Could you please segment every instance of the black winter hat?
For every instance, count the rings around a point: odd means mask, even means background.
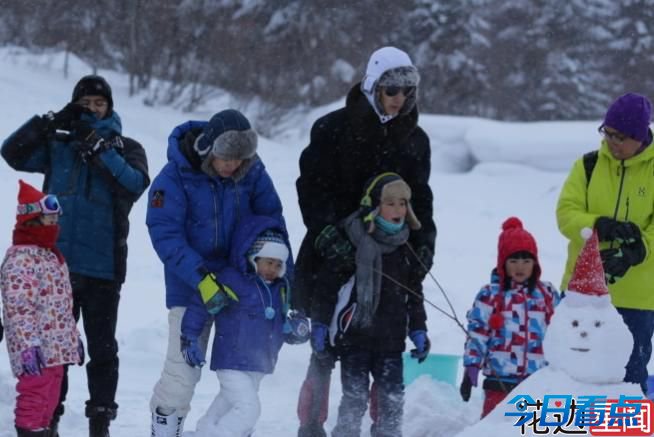
[[[363,220],[365,223],[369,223],[369,233],[374,229],[374,219],[379,214],[380,208],[380,204],[387,199],[404,199],[407,203],[407,212],[405,220],[411,230],[417,230],[421,228],[421,224],[415,215],[411,206],[411,189],[398,173],[386,172],[378,175],[368,180],[360,204]]]
[[[102,76],[96,75],[88,75],[81,78],[75,86],[73,92],[71,102],[75,102],[84,96],[93,95],[99,95],[105,97],[108,102],[108,109],[107,114],[111,114],[113,107],[112,91],[110,86],[106,80]]]

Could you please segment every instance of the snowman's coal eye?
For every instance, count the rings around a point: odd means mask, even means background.
[[[574,327],[578,327],[579,326],[579,322],[577,320],[573,320],[572,322],[572,326]]]
[[[600,327],[602,324],[602,322],[600,321],[595,321],[594,326],[596,327]]]

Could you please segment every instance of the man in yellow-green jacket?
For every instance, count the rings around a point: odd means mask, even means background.
[[[626,367],[625,381],[640,384],[644,392],[647,392],[647,367],[652,351],[651,339],[654,332],[654,236],[654,148],[650,128],[651,104],[647,97],[629,92],[612,103],[599,130],[604,138],[598,151],[576,161],[562,189],[557,206],[557,221],[562,234],[569,239],[567,264],[561,288],[565,290],[584,242],[581,236],[582,227],[596,228],[600,242],[600,251],[612,301],[634,337],[634,347]]]

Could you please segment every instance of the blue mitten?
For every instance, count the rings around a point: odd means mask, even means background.
[[[319,354],[325,352],[329,330],[328,326],[322,323],[318,322],[311,322],[311,346],[315,354]]]
[[[427,331],[421,330],[414,330],[409,333],[409,337],[415,346],[415,349],[411,349],[411,357],[418,360],[419,363],[421,363],[426,359],[429,354],[431,344],[426,332]]]
[[[309,340],[311,331],[310,327],[310,323],[307,317],[300,311],[292,310],[289,311],[285,322],[283,328],[284,339],[287,344],[295,345],[304,343]]]
[[[181,352],[187,364],[192,367],[196,367],[200,368],[206,363],[205,359],[205,355],[199,346],[197,338],[192,338],[182,335],[180,338],[180,342]]]

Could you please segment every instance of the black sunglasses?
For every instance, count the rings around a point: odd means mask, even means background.
[[[383,91],[387,96],[391,97],[395,96],[400,92],[402,92],[404,96],[410,96],[414,94],[416,90],[416,86],[406,86],[402,87],[398,86],[387,86],[383,87]]]

